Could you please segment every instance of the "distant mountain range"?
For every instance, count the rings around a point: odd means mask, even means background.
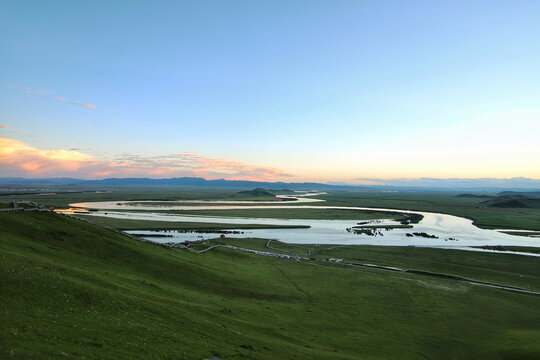
[[[110,178],[99,180],[90,180],[70,178],[27,178],[5,177],[0,179],[0,185],[53,186],[89,186],[94,187],[125,186],[132,187],[141,186],[185,187],[229,188],[236,188],[240,189],[255,188],[262,188],[275,190],[285,188],[297,190],[322,189],[338,188],[340,186],[336,186],[319,183],[307,183],[264,182],[220,179],[214,180],[207,180],[203,178],[189,177],[161,179],[141,178]]]
[[[229,188],[244,189],[263,188],[273,190],[283,189],[300,190],[360,189],[373,190],[390,190],[394,189],[407,190],[451,190],[492,191],[492,192],[517,190],[540,191],[540,180],[519,177],[507,179],[484,178],[476,179],[440,179],[432,178],[377,180],[369,179],[372,183],[376,181],[377,185],[365,185],[321,183],[309,182],[298,183],[250,181],[217,179],[211,180],[195,177],[188,177],[161,179],[141,178],[110,178],[98,180],[93,180],[70,178],[34,178],[0,177],[0,185],[21,186],[84,186],[93,187],[148,186],[181,187]]]
[[[461,178],[455,178],[441,179],[437,178],[397,179],[356,179],[359,180],[367,180],[371,182],[375,182],[381,186],[389,186],[411,188],[449,189],[461,190],[465,189],[478,190],[486,189],[487,190],[503,189],[514,190],[519,190],[523,189],[540,190],[540,179],[533,179],[521,177],[503,179],[495,178],[477,178],[473,179]]]

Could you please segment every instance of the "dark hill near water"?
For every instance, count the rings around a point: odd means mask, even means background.
[[[263,188],[258,188],[248,191],[242,191],[238,192],[238,194],[243,195],[257,197],[275,197],[275,194],[266,190]]]
[[[540,191],[528,191],[524,192],[512,191],[504,191],[499,193],[496,195],[503,196],[517,196],[515,195],[530,197],[540,197]]]
[[[497,196],[484,194],[465,193],[456,195],[456,197],[462,198],[483,199],[485,200],[478,203],[478,204],[489,207],[498,208],[540,208],[540,196],[540,192],[533,191],[533,192],[505,191],[497,194]]]
[[[505,208],[540,208],[540,198],[532,198],[521,195],[514,195],[510,196],[500,196],[493,199],[481,202],[482,205],[486,205],[490,207]]]

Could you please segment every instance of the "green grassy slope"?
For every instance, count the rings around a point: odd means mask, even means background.
[[[540,297],[477,287],[449,280],[363,269],[348,268],[333,264],[324,265],[263,257],[219,248],[203,254],[195,254],[136,241],[76,220],[49,213],[1,213],[0,221],[0,356],[17,359],[55,359],[59,358],[88,359],[200,359],[215,356],[224,359],[254,358],[259,359],[361,359],[538,358],[540,354]]]

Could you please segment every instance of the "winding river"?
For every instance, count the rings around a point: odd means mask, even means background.
[[[540,238],[511,235],[495,230],[482,229],[473,225],[470,219],[439,213],[379,208],[301,205],[325,200],[312,198],[323,193],[306,193],[298,195],[277,195],[281,199],[274,201],[248,201],[196,200],[160,201],[158,206],[156,201],[120,201],[75,203],[69,205],[76,208],[97,209],[88,214],[92,216],[102,216],[121,219],[232,224],[297,225],[309,226],[309,228],[286,228],[242,230],[237,234],[227,234],[228,237],[252,237],[274,239],[289,243],[308,244],[377,245],[440,247],[473,250],[473,246],[495,245],[540,247]],[[326,220],[280,219],[169,214],[155,211],[160,210],[216,210],[239,209],[269,209],[278,209],[282,208],[303,209],[311,208],[324,209],[342,209],[386,211],[421,214],[424,218],[412,228],[381,229],[377,235],[355,234],[346,230],[364,220]],[[176,231],[161,231],[157,232],[168,237],[153,237],[156,231],[137,231],[126,232],[149,235],[148,239],[159,242],[179,242],[215,238],[217,233],[188,233]],[[395,221],[382,219],[373,223],[377,226],[386,225],[398,225]],[[406,236],[413,232],[433,235],[437,238],[428,238],[420,236]],[[140,210],[135,212],[121,210]]]

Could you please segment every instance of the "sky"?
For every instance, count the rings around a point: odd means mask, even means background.
[[[189,176],[246,180],[381,183],[386,179],[431,177],[438,178],[540,178],[540,1],[497,1],[360,1],[279,1],[37,1],[4,2],[0,19],[0,176],[101,178],[110,177],[148,177],[159,178]]]

